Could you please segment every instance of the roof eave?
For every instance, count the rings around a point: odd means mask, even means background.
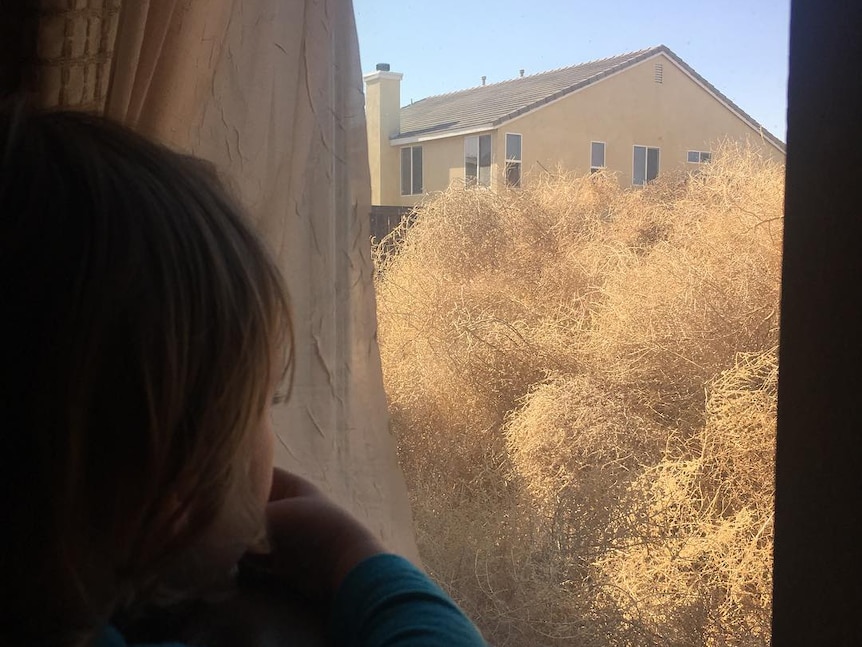
[[[410,134],[412,133],[400,134],[390,138],[390,145],[394,147],[415,144],[435,140],[486,132],[496,128],[493,124],[490,123],[477,126],[452,130],[445,130],[434,133],[420,134]]]
[[[760,133],[763,138],[784,154],[786,154],[786,144],[776,136],[769,131],[708,81],[665,45],[656,48],[666,55],[688,75],[701,85],[717,99],[744,121],[754,130]]]

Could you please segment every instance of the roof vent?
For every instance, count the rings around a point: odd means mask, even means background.
[[[486,84],[486,78],[487,78],[484,74],[481,78],[482,86],[485,86]]]
[[[519,71],[519,75],[522,79],[524,77],[525,71],[524,69],[520,69]]]
[[[375,66],[377,71],[389,72],[390,70],[390,64],[386,63],[379,63]]]
[[[663,67],[662,63],[655,63],[654,68],[654,79],[655,83],[659,84],[663,84]]]

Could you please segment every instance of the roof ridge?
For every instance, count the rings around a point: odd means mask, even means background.
[[[541,99],[513,110],[493,120],[492,125],[498,125],[531,109],[546,104],[548,100],[564,96],[576,89],[590,84],[622,69],[626,69],[630,65],[643,61],[660,52],[669,51],[667,47],[662,45],[604,58],[560,69],[561,70],[568,70],[615,59],[620,59],[610,66],[599,70],[587,77],[569,85]]]
[[[448,97],[459,94],[476,90],[482,88],[487,88],[526,79],[589,65],[612,59],[622,58],[631,59],[651,51],[658,51],[667,46],[662,45],[658,45],[637,50],[590,60],[583,62],[542,71],[520,77],[505,79],[491,83],[469,87],[429,96],[410,103],[402,108],[417,105],[427,100]]]
[[[608,56],[601,58],[593,59],[580,63],[558,67],[524,76],[497,82],[500,83],[511,81],[516,81],[522,78],[530,78],[574,68],[581,67],[598,63],[612,59],[623,58],[633,58],[649,51],[658,49],[658,47],[650,47],[639,50]]]
[[[495,128],[510,120],[607,77],[661,55],[665,56],[720,102],[780,150],[785,150],[785,144],[732,100],[690,66],[665,44],[654,46],[516,78],[431,96],[401,108],[401,132],[395,137],[405,137],[423,134],[441,135],[456,128]]]
[[[658,46],[653,46],[634,51],[619,53],[621,54],[612,55],[590,60],[585,62],[560,68],[557,68],[557,70],[566,69],[574,67],[579,67],[583,65],[587,65],[618,58],[622,58],[626,57],[633,58],[643,54],[652,50],[656,50],[663,46],[660,45]],[[555,70],[549,70],[552,71],[557,71]]]

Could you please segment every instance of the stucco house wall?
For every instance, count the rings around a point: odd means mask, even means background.
[[[686,162],[688,150],[709,151],[723,138],[747,141],[774,159],[784,161],[784,154],[665,56],[659,55],[538,109],[508,122],[500,126],[496,151],[503,155],[501,147],[506,132],[521,133],[525,182],[529,182],[529,174],[560,165],[577,173],[587,173],[590,169],[590,142],[605,141],[606,167],[615,173],[624,187],[632,185],[633,146],[640,145],[660,148],[660,172],[682,168],[694,169],[697,165]],[[662,83],[655,83],[655,63],[662,65]]]
[[[400,195],[400,147],[392,147],[399,151],[398,164],[396,168],[398,174],[399,192],[397,205],[412,206],[420,202],[431,193],[445,190],[453,183],[457,186],[464,187],[464,136],[457,136],[421,142],[417,144],[423,147],[423,165],[424,171],[423,178],[424,190],[422,195]]]

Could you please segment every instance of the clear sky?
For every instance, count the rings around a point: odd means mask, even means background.
[[[402,72],[402,104],[433,95],[480,85],[483,74],[489,83],[517,77],[521,68],[527,75],[662,44],[667,46],[771,132],[786,141],[786,94],[788,67],[789,0],[590,0],[354,0],[363,72],[373,71],[376,63],[389,62],[393,72]]]

